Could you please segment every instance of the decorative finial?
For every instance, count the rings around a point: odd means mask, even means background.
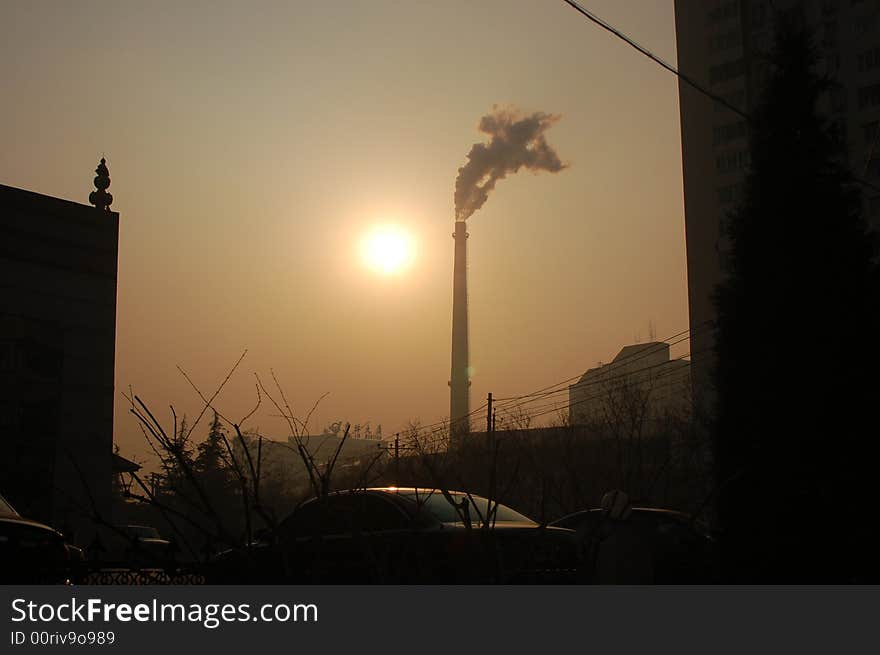
[[[91,192],[89,196],[89,202],[94,205],[99,209],[109,211],[113,200],[112,194],[106,192],[111,183],[108,169],[106,165],[106,160],[102,157],[98,166],[95,170],[96,176],[94,179],[94,183],[96,190]]]

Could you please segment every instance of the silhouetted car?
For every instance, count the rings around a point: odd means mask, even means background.
[[[592,582],[600,584],[705,584],[717,581],[717,560],[715,542],[704,527],[686,514],[671,510],[636,507],[629,508],[622,518],[613,518],[606,510],[596,509],[579,511],[554,521],[549,525],[575,530],[582,549],[583,564],[581,582]]]
[[[64,536],[52,527],[39,522],[24,518],[0,495],[0,584],[52,584],[68,582],[70,564],[82,558],[82,550],[65,542]]]
[[[171,541],[163,538],[155,527],[143,525],[127,524],[129,525],[118,525],[111,531],[107,532],[105,548],[104,553],[98,553],[98,558],[110,562],[117,562],[140,565],[163,565],[173,556]]]
[[[542,526],[512,509],[479,496],[429,489],[387,487],[334,493],[304,503],[276,528],[271,540],[246,550],[229,551],[217,561],[218,581],[305,583],[457,583],[568,582],[574,580],[576,549],[572,530]]]

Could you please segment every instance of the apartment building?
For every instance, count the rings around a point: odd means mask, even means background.
[[[789,21],[799,21],[810,27],[821,56],[821,71],[832,75],[840,84],[826,95],[821,108],[836,125],[847,144],[847,161],[855,173],[880,188],[880,0],[675,0],[675,13],[679,70],[747,114],[756,104],[769,71],[765,55],[772,46],[774,15],[782,12]],[[728,248],[724,222],[743,194],[743,181],[750,162],[748,127],[744,118],[683,82],[679,85],[692,361],[695,401],[711,404],[711,369],[713,361],[713,291],[724,275]],[[875,225],[880,224],[880,194],[865,186],[865,208]]]

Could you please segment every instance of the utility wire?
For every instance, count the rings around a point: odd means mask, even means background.
[[[613,370],[632,363],[662,350],[663,346],[672,346],[687,340],[697,334],[714,327],[714,321],[708,320],[699,324],[695,328],[682,331],[661,340],[657,348],[646,348],[621,359],[607,364],[608,370]],[[553,391],[547,391],[581,378],[584,374],[580,374],[524,395],[499,398],[496,407],[500,410],[510,406],[514,401],[535,396],[545,396],[560,392],[567,391],[567,387]]]
[[[443,419],[430,424],[414,426],[416,434],[420,434],[423,432],[440,429],[450,425],[451,421],[448,419]],[[474,417],[485,409],[489,404],[484,402],[481,406],[471,411],[461,419],[469,419]],[[396,431],[397,433],[406,431],[406,428]]]
[[[625,371],[613,376],[597,376],[597,379],[591,380],[582,384],[572,385],[576,389],[581,390],[600,385],[608,385],[631,377],[636,375],[667,366],[672,362],[681,361],[691,353],[686,354],[663,362],[638,369]],[[508,414],[512,411],[538,401],[547,399],[548,396],[538,397],[521,403],[508,406],[504,408]],[[570,392],[571,388],[567,387],[552,393],[556,394],[564,392]],[[655,377],[662,377],[666,373],[662,373]]]
[[[603,391],[582,399],[562,405],[551,403],[532,408],[532,412],[521,416],[513,417],[517,420],[527,419],[530,421],[548,414],[561,412],[592,401],[607,398],[608,390]],[[650,393],[673,386],[682,384],[682,380],[673,379],[666,383],[658,385],[653,383],[663,378],[668,377],[680,372],[680,367],[656,375],[651,379],[652,384],[647,391]],[[645,370],[658,367],[654,366],[623,374],[601,381],[608,383],[625,378]],[[689,352],[668,361],[680,361],[692,355],[698,355],[712,349],[711,348],[693,353]],[[422,431],[431,426],[419,427],[415,437],[422,438],[428,436]],[[470,413],[469,417],[485,408],[488,404],[484,404],[481,408]],[[449,425],[447,420],[434,425],[441,426]]]
[[[671,362],[682,361],[693,353],[689,352],[668,361],[634,370],[623,372],[613,376],[591,381],[579,386],[579,388],[586,388],[602,384],[607,385],[667,365]],[[571,407],[593,400],[604,397],[607,393],[603,392],[562,406],[557,402],[546,404],[531,408],[532,414],[527,413],[521,416],[512,416],[515,420],[536,418],[555,411],[562,411]],[[516,405],[509,404],[497,410],[504,415],[511,416],[513,410],[544,398],[536,397]],[[417,434],[421,434],[434,428],[441,428],[448,425],[448,421],[441,421],[434,424],[418,427]],[[681,369],[674,369],[670,371],[663,372],[653,378],[654,381],[675,373]],[[466,418],[470,418],[479,413],[488,406],[485,402],[481,407],[469,413]],[[618,362],[641,359],[644,355],[644,350],[635,354],[639,357],[631,356]],[[712,349],[705,349],[694,354],[698,355]],[[567,387],[556,392],[568,391]],[[686,341],[686,337],[674,343]],[[667,385],[651,389],[663,388]]]
[[[642,373],[668,365],[673,362],[684,360],[692,354],[689,352],[665,362],[608,378],[592,381],[587,384],[579,385],[579,389],[600,385],[607,387],[597,395],[590,396],[564,405],[556,402],[540,405],[531,409],[532,414],[526,414],[522,417],[534,418],[553,411],[561,411],[585,402],[606,396],[609,389],[613,391],[617,389],[613,384],[619,381],[627,379]],[[676,373],[681,372],[682,368],[678,367],[670,370],[661,372],[651,378],[652,382]],[[659,387],[651,387],[650,391]],[[514,415],[514,419],[521,418]]]
[[[556,412],[564,411],[585,403],[607,397],[607,394],[600,393],[590,397],[562,407],[557,407],[536,413],[530,416],[530,419],[535,419]],[[648,391],[651,392],[681,384],[681,380],[671,380],[664,384],[651,387]]]
[[[722,97],[710,91],[687,75],[683,73],[622,32],[580,5],[576,0],[562,0],[567,4],[603,29],[609,32],[652,60],[687,84],[750,122],[754,119],[750,116]]]
[[[499,408],[503,406],[503,401],[523,399],[530,396],[539,395],[543,392],[553,388],[573,381],[583,376],[583,373],[581,373],[562,381],[542,388],[534,392],[520,396],[504,397],[496,399],[496,402],[501,402],[501,405],[497,405]],[[690,332],[690,328],[664,339],[661,343],[665,343],[682,336]],[[625,358],[618,363],[622,363],[627,360],[636,355],[641,355],[644,351],[639,352]],[[615,364],[612,362],[607,365]]]
[[[530,420],[555,412],[563,411],[589,402],[607,397],[608,391],[604,391],[562,406],[555,406],[546,410],[527,415]],[[665,384],[651,386],[647,391],[650,393],[657,390],[667,388],[681,383],[681,381],[673,379]],[[674,369],[657,375],[653,380],[655,381],[664,377],[670,376],[680,371],[680,369]],[[701,354],[699,353],[688,353],[676,359],[680,359],[695,354]]]
[[[684,330],[663,339],[659,342],[657,348],[647,348],[614,362],[607,364],[611,370],[619,368],[626,364],[630,364],[653,354],[667,345],[671,346],[686,341],[695,335],[701,333],[714,327],[714,321],[708,320],[698,324],[696,328]],[[514,396],[497,399],[495,405],[497,413],[510,415],[512,410],[519,406],[524,406],[557,393],[568,392],[568,387],[549,391],[555,388],[581,378],[583,373],[572,377],[521,396]],[[448,418],[425,425],[415,426],[415,435],[422,435],[428,432],[440,430],[448,426],[450,422]],[[661,365],[652,366],[604,379],[601,382],[609,382],[656,367]],[[484,403],[462,418],[471,419],[478,415],[487,407],[488,403]],[[595,385],[599,381],[592,381],[580,386],[584,387]],[[526,400],[520,404],[515,401],[533,398],[535,400]],[[395,434],[407,430],[405,428],[391,433]],[[669,361],[689,356],[687,354]],[[559,408],[564,409],[568,406]]]
[[[528,397],[577,379],[583,375],[582,373],[568,379],[549,386],[527,395],[510,397],[499,399],[509,401],[495,406],[498,411],[502,410],[509,405],[513,401]],[[418,433],[444,427],[450,424],[449,419],[444,419],[430,424],[417,426],[416,431]],[[653,350],[651,352],[639,351],[617,362],[611,363],[617,366],[627,362],[638,360],[657,351]],[[487,407],[488,403],[484,403],[479,407],[469,412],[464,418],[468,419],[472,418],[481,412]],[[662,343],[666,343],[691,331],[687,329],[664,339]],[[706,321],[693,330],[694,333],[706,329],[712,321]],[[667,345],[674,345],[687,339],[682,339]],[[398,430],[391,433],[397,433],[404,430]]]
[[[513,413],[519,409],[554,395],[570,392],[568,386],[553,390],[553,388],[584,376],[581,374],[526,395],[502,398],[508,402],[496,405],[496,411],[503,416],[507,416],[517,420],[530,418],[528,414],[517,416]],[[671,346],[688,340],[694,335],[714,327],[713,321],[705,321],[692,330],[688,329],[666,338],[659,342],[656,347],[650,347],[640,350],[633,354],[606,365],[608,373],[615,371],[658,352],[665,346]],[[678,361],[688,357],[690,352],[668,361],[634,370],[623,371],[616,375],[605,375],[601,378],[576,385],[580,390],[600,384],[610,384],[629,377],[668,365],[672,361]],[[560,411],[569,406],[562,406],[557,402],[536,407],[532,407],[530,411],[535,411],[549,407],[551,411]],[[658,378],[666,374],[661,374]]]
[[[627,365],[661,351],[663,347],[654,349],[645,349],[631,356],[610,363],[592,370],[600,370],[604,369],[606,373],[622,368]],[[515,401],[530,398],[537,400],[568,391],[569,384],[561,388],[533,393],[523,396],[519,396],[504,398],[508,402],[497,405],[498,410],[521,404]],[[666,346],[672,346],[687,341],[691,337],[685,337],[673,342],[662,342]],[[586,374],[584,373],[556,385],[563,384],[571,380],[582,378]],[[581,384],[576,383],[569,386],[589,386],[592,382]],[[639,371],[646,370],[663,364],[655,364]],[[607,380],[616,379],[612,376],[603,378]],[[625,372],[617,377],[622,377],[630,374]],[[633,373],[638,371],[631,371]]]
[[[540,401],[546,400],[552,396],[570,392],[572,388],[583,389],[600,384],[605,384],[614,382],[637,374],[646,372],[666,365],[671,361],[675,361],[679,358],[674,359],[633,370],[622,370],[618,375],[608,375],[611,371],[603,371],[605,367],[590,370],[602,371],[602,373],[596,375],[596,379],[591,380],[564,387],[553,391],[548,391],[536,396],[530,396],[522,402],[510,402],[497,410],[509,413],[527,405]],[[686,339],[682,339],[678,344]]]
[[[652,53],[652,52],[613,26],[586,9],[575,0],[561,0],[594,23],[623,41],[656,63],[699,92],[727,108],[746,120],[750,124],[754,124],[754,119],[751,115],[735,106],[722,97],[709,90],[681,71]],[[880,187],[862,177],[857,176],[851,169],[852,180],[875,191],[880,192]]]

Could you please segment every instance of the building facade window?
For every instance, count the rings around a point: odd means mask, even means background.
[[[710,24],[720,23],[739,18],[739,2],[726,2],[708,11],[707,15],[707,19]]]
[[[709,52],[720,52],[741,46],[741,35],[739,31],[732,31],[729,32],[711,35],[709,39]]]
[[[872,14],[864,16],[855,17],[852,22],[852,27],[856,37],[857,38],[875,31],[877,24],[877,18],[876,14]]]
[[[842,112],[846,111],[847,105],[846,89],[839,86],[835,86],[830,89],[829,94],[830,104],[832,112]]]
[[[838,43],[838,25],[836,21],[826,21],[823,26],[823,30],[822,45],[827,49],[833,49],[837,47]]]
[[[0,427],[9,428],[16,428],[20,427],[21,423],[20,419],[21,413],[20,405],[14,401],[6,400],[0,400]]]
[[[768,20],[770,16],[770,8],[768,0],[754,0],[749,6],[750,21],[753,27],[759,27],[765,24]]]
[[[718,187],[716,190],[720,205],[729,205],[737,202],[741,199],[742,189],[742,184],[734,184]]]
[[[848,142],[848,133],[846,121],[841,118],[833,120],[830,123],[829,128],[831,136],[835,143],[845,147]]]
[[[15,342],[11,341],[0,341],[0,372],[14,372],[17,368],[17,362]]]
[[[871,158],[867,161],[866,172],[869,177],[874,178],[880,177],[880,153],[878,153],[871,155]]]
[[[744,75],[745,71],[745,63],[743,59],[736,59],[738,60],[729,61],[710,68],[710,83],[715,84],[728,81]]]
[[[839,51],[833,49],[833,51],[825,53],[824,58],[827,72],[831,73],[835,73],[841,69],[841,57]]]
[[[860,72],[865,72],[880,67],[880,47],[875,47],[857,54],[857,70]]]
[[[717,145],[727,143],[734,140],[745,138],[748,134],[748,124],[744,121],[739,121],[713,127],[713,145]]]
[[[859,109],[880,105],[880,84],[875,84],[868,86],[859,88],[857,93],[858,97],[858,105]]]
[[[838,10],[838,0],[822,0],[822,13],[824,16],[828,16],[836,14]]]
[[[724,100],[731,105],[739,109],[745,109],[745,89],[739,89],[731,93],[720,95]],[[729,108],[722,104],[717,102],[713,102],[714,111],[729,111]]]
[[[738,151],[724,153],[716,157],[716,168],[717,172],[724,174],[743,170],[747,168],[750,162],[750,156],[748,151],[742,150]]]
[[[781,23],[789,25],[795,28],[802,28],[807,24],[805,9],[802,4],[797,4],[789,8],[778,10],[778,19]]]

